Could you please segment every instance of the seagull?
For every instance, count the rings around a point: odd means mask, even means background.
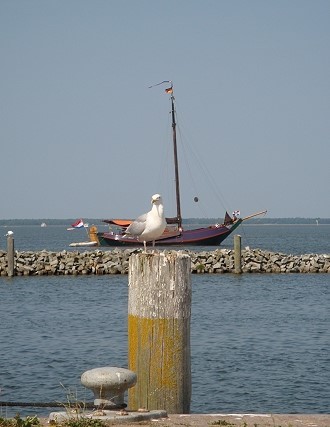
[[[13,231],[9,230],[6,234],[5,236],[10,236],[14,234]]]
[[[155,193],[151,199],[152,209],[148,212],[140,216],[130,224],[128,228],[126,229],[124,237],[129,236],[135,236],[139,242],[143,242],[145,253],[146,251],[146,242],[152,241],[155,246],[155,240],[162,235],[165,229],[166,225],[166,221],[164,215],[164,210],[163,203],[161,195]]]

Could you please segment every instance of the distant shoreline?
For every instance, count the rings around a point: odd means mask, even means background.
[[[330,218],[301,218],[297,217],[295,218],[258,218],[249,220],[243,223],[245,225],[317,225],[330,225]],[[37,219],[0,219],[0,227],[17,226],[26,226],[31,225],[40,226],[44,223],[48,226],[62,226],[69,227],[72,223],[76,221],[76,218],[60,219],[54,219],[41,218]],[[183,225],[191,225],[196,224],[201,225],[205,225],[217,223],[222,220],[220,218],[187,218],[183,220]],[[107,226],[102,219],[92,218],[84,218],[84,221],[90,224],[101,226]]]

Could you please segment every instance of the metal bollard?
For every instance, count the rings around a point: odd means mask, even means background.
[[[115,367],[100,367],[84,372],[81,376],[81,383],[87,388],[91,389],[94,394],[94,406],[118,407],[124,404],[124,394],[128,389],[136,384],[137,378],[135,373],[127,369]]]

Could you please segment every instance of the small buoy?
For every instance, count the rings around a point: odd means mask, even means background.
[[[194,202],[198,202],[199,200],[197,196],[194,197]]]

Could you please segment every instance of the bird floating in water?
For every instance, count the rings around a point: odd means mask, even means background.
[[[155,240],[162,235],[166,227],[166,221],[164,215],[164,210],[162,198],[159,194],[153,195],[151,200],[152,208],[150,211],[140,216],[129,225],[125,232],[125,236],[132,236],[136,237],[139,242],[143,242],[145,253],[146,251],[146,243],[152,241],[155,246]]]

